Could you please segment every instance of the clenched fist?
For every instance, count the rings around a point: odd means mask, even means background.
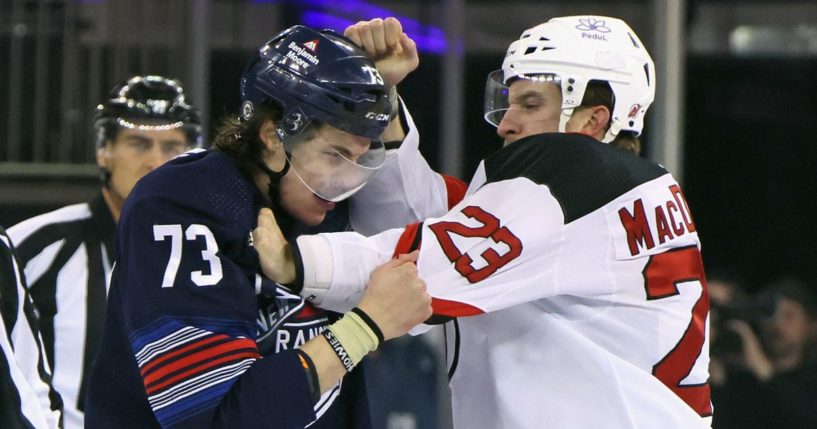
[[[379,18],[359,22],[346,28],[343,34],[364,50],[375,62],[378,70],[388,87],[395,86],[419,65],[419,58],[415,42],[403,32],[401,23],[395,18],[389,17],[384,20]]]
[[[416,251],[409,254],[400,256],[377,268],[372,274],[366,290],[358,305],[377,324],[386,340],[404,335],[413,327],[426,320],[432,315],[431,298],[427,292],[425,282],[419,278],[415,262],[420,252]]]

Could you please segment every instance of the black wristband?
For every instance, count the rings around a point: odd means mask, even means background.
[[[304,268],[302,257],[296,239],[293,239],[290,243],[290,248],[292,252],[295,269],[295,280],[291,283],[282,286],[284,286],[295,294],[300,294],[303,288]]]
[[[310,394],[313,403],[317,403],[320,399],[321,395],[317,371],[311,357],[306,353],[299,349],[295,349],[305,370],[309,387]]]
[[[330,346],[337,356],[344,367],[346,368],[347,372],[352,372],[355,366],[355,364],[345,349],[342,344],[332,332],[328,329],[325,329],[322,334],[326,339]]]
[[[385,340],[382,332],[379,327],[364,311],[357,307],[354,307],[351,311],[359,316],[374,333],[378,339],[378,345],[383,343]]]

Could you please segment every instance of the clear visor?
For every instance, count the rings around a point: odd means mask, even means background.
[[[507,111],[513,108],[520,108],[524,106],[515,105],[515,101],[510,99],[510,84],[518,79],[526,79],[536,82],[544,82],[548,83],[561,84],[561,79],[558,75],[550,73],[531,75],[516,75],[506,79],[503,70],[496,70],[488,75],[485,91],[484,106],[484,117],[486,121],[496,127],[498,127]]]
[[[282,141],[292,171],[314,194],[326,200],[336,202],[347,198],[363,187],[366,183],[382,166],[385,160],[385,148],[381,140],[373,140],[345,132],[329,125],[313,123],[311,127],[307,125],[302,133],[292,136],[285,136]],[[284,133],[279,130],[279,137]]]

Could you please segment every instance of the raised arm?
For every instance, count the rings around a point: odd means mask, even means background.
[[[440,216],[449,208],[449,202],[461,200],[465,188],[464,184],[456,179],[438,174],[432,170],[420,152],[418,131],[408,110],[398,95],[397,85],[419,65],[419,58],[415,43],[403,30],[399,21],[393,17],[360,22],[347,28],[345,34],[368,53],[375,61],[378,69],[386,84],[392,87],[390,94],[393,102],[393,114],[391,122],[382,137],[388,148],[386,163],[374,178],[350,200],[350,216],[353,229],[367,236],[392,228],[400,227],[429,217]]]

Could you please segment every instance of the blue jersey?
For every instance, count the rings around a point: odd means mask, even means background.
[[[369,427],[369,419],[362,374],[352,374],[343,380],[343,393],[338,385],[314,404],[310,396],[306,376],[294,349],[325,329],[332,316],[261,278],[257,254],[249,241],[262,200],[257,188],[243,177],[235,163],[221,152],[196,150],[174,160],[141,179],[128,198],[118,226],[117,262],[113,274],[102,344],[91,375],[86,413],[86,427],[256,427],[301,428],[320,417],[310,428]]]

